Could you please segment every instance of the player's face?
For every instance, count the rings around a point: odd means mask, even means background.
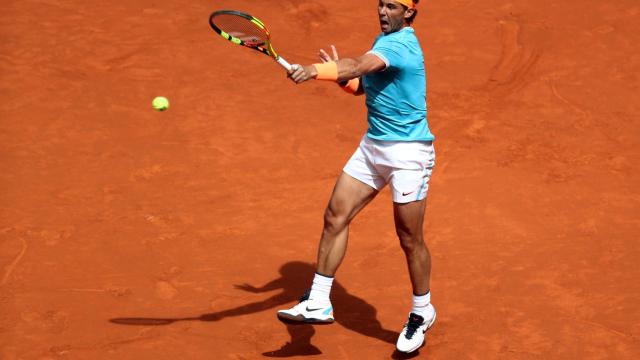
[[[378,5],[378,12],[381,30],[386,34],[400,30],[405,24],[405,19],[411,15],[409,12],[414,10],[408,10],[401,4],[393,0],[379,0]]]

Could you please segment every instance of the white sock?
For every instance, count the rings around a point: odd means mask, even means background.
[[[430,301],[430,292],[427,293],[419,296],[413,295],[413,307],[411,312],[421,316],[426,319],[430,316],[429,311],[428,313]]]
[[[331,288],[334,278],[332,277],[327,277],[316,273],[313,281],[309,298],[315,302],[321,305],[330,305],[330,294]]]

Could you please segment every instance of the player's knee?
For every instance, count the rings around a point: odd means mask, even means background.
[[[417,234],[413,233],[410,231],[397,230],[397,234],[400,241],[400,244],[403,250],[407,253],[412,253],[421,250],[425,245],[422,237]]]
[[[348,224],[348,219],[346,215],[341,214],[330,207],[325,210],[324,219],[324,230],[330,232],[338,232],[344,229]]]

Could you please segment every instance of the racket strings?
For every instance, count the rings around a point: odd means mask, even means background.
[[[220,14],[212,18],[214,24],[220,29],[231,36],[232,36],[241,40],[247,45],[252,46],[259,46],[265,44],[268,39],[266,32],[253,23],[248,19],[230,14]]]

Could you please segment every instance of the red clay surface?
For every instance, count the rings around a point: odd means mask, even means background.
[[[269,58],[225,42],[209,29],[206,18],[213,9],[230,8],[251,12],[270,26],[277,49],[291,62],[312,63],[319,48],[334,44],[345,57],[366,52],[378,32],[374,1],[153,1],[5,0],[0,3],[0,206],[0,359],[258,359],[267,356],[305,356],[332,359],[383,359],[395,357],[393,344],[410,307],[410,287],[404,259],[394,234],[389,193],[385,191],[354,222],[349,250],[334,290],[336,325],[288,327],[276,320],[275,309],[292,305],[311,279],[323,210],[335,180],[366,128],[363,98],[348,97],[331,84],[316,82],[295,86]],[[433,255],[433,299],[440,316],[418,356],[431,359],[640,359],[640,248],[639,140],[640,6],[637,1],[537,1],[424,1],[415,26],[425,51],[429,82],[429,122],[436,136],[437,164],[430,191],[425,234]],[[168,96],[173,106],[164,114],[151,110],[150,101],[156,95]]]

